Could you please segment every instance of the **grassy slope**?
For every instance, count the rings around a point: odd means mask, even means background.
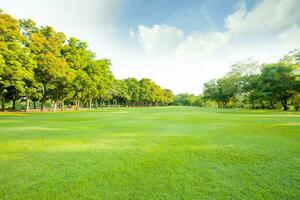
[[[87,112],[41,113],[17,114],[18,113],[0,114],[0,199],[188,199],[300,199],[300,113],[295,113],[211,109],[203,108],[174,107],[170,108],[121,109],[109,109]]]

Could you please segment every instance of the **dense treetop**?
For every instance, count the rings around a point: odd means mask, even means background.
[[[298,110],[300,106],[300,77],[299,68],[300,58],[299,60],[300,50],[294,50],[291,55],[286,55],[283,59],[276,63],[256,65],[258,62],[248,61],[234,65],[232,69],[228,74],[221,78],[216,80],[211,80],[204,85],[204,90],[203,95],[205,99],[215,101],[219,107],[239,107],[262,108],[267,108],[271,109],[278,108],[282,108],[287,111],[290,105],[293,109]]]

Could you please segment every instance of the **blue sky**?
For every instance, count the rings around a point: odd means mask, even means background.
[[[224,18],[235,10],[237,1],[235,0],[225,0],[220,7],[220,0],[184,0],[186,1],[178,0],[154,0],[150,1],[132,0],[128,0],[124,5],[118,16],[118,23],[126,28],[133,28],[141,24],[148,26],[152,26],[154,24],[166,24],[177,27],[184,30],[188,33],[196,30],[201,31],[207,31],[213,28],[211,24],[224,31]],[[252,6],[251,1],[247,1],[247,6]]]
[[[115,17],[115,23],[119,29],[118,33],[120,38],[124,38],[126,41],[128,34],[128,30],[135,30],[139,25],[152,26],[156,24],[165,24],[170,26],[174,26],[184,31],[185,34],[189,34],[195,31],[204,32],[208,32],[214,30],[225,31],[226,29],[224,21],[225,18],[236,10],[239,1],[235,0],[228,0],[224,1],[220,4],[221,0],[154,0],[150,1],[134,0],[122,1],[121,9],[119,9]],[[257,2],[254,0],[246,0],[245,4],[248,10],[253,9]]]
[[[68,36],[74,36],[86,41],[99,58],[107,57],[113,61],[112,70],[118,79],[132,76],[137,78],[148,77],[164,87],[172,89],[175,93],[188,92],[197,94],[201,92],[203,83],[213,78],[217,78],[225,74],[233,63],[251,58],[261,62],[271,62],[276,61],[286,53],[295,48],[300,48],[300,0],[153,0],[149,1],[143,0],[38,0],[0,0],[0,7],[6,12],[17,18],[31,18],[40,25],[51,25],[58,31],[62,31]]]

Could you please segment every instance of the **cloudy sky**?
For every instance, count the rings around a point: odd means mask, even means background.
[[[162,86],[171,89],[176,93],[189,92],[197,94],[201,92],[203,83],[213,78],[218,78],[227,72],[231,64],[251,57],[259,61],[270,62],[278,60],[282,55],[295,48],[300,48],[300,0],[172,0],[42,0],[0,0],[0,8],[17,18],[31,18],[40,25],[51,25],[58,31],[64,32],[69,36],[75,36],[87,42],[92,50],[96,53],[98,58],[110,58],[113,64],[112,70],[117,78],[136,77],[136,78],[149,77]]]

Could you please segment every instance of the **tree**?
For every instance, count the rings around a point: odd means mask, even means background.
[[[294,65],[300,65],[300,49],[295,49],[291,51],[283,57],[280,61],[282,63]]]
[[[163,98],[162,103],[166,104],[165,105],[165,106],[171,104],[174,100],[174,95],[172,91],[168,89],[163,89]]]
[[[91,62],[91,63],[86,69],[88,75],[91,79],[94,84],[95,85],[91,85],[95,88],[90,88],[96,92],[94,93],[90,93],[90,99],[94,99],[95,101],[95,108],[97,105],[97,99],[100,99],[102,107],[105,101],[108,101],[113,97],[111,96],[112,86],[114,78],[110,70],[110,64],[111,66],[110,60],[106,59],[101,59],[103,60],[95,60]]]
[[[252,59],[248,59],[243,61],[234,63],[231,67],[231,69],[229,73],[231,75],[235,75],[241,77],[245,77],[253,75],[259,74],[261,70],[261,66],[258,61],[256,61]]]
[[[218,95],[219,97],[219,89],[217,84],[217,80],[213,79],[209,81],[205,83],[204,82],[203,96],[205,100],[219,101],[217,100],[219,100]]]
[[[154,90],[153,83],[150,79],[146,78],[142,78],[139,82],[140,86],[140,100],[144,106],[150,106],[154,99]]]
[[[150,90],[152,94],[151,97],[151,101],[150,101],[152,105],[156,105],[157,106],[164,101],[164,96],[163,96],[164,94],[162,88],[154,82],[151,82],[151,90]]]
[[[4,111],[4,107],[5,107],[4,103],[5,103],[4,97],[5,93],[5,82],[6,82],[4,78],[4,71],[5,65],[5,61],[2,55],[0,53],[0,88],[1,104],[1,110]]]
[[[190,106],[191,104],[190,100],[188,99],[192,99],[190,97],[195,95],[187,93],[181,93],[183,94],[179,94],[174,97],[174,104],[180,106]]]
[[[117,107],[122,103],[126,103],[131,100],[128,91],[128,85],[127,85],[125,80],[115,80],[113,86],[112,91],[112,95],[115,101]]]
[[[299,74],[295,73],[295,71],[300,68],[299,67],[295,65],[286,64],[281,62],[277,63],[264,65],[261,75],[259,79],[262,89],[261,87],[262,92],[269,94],[274,94],[276,98],[280,100],[281,103],[284,110],[288,110],[288,100],[295,95],[300,91],[300,87]]]
[[[32,32],[27,33],[30,40],[29,46],[31,50],[36,56],[37,67],[35,71],[36,76],[36,80],[40,82],[43,87],[42,98],[41,100],[42,104],[41,109],[42,111],[46,109],[45,104],[47,99],[50,97],[54,98],[55,104],[61,96],[56,96],[59,94],[50,95],[49,91],[54,90],[60,87],[63,82],[70,81],[74,76],[72,71],[69,67],[68,64],[62,55],[62,51],[63,45],[66,39],[64,33],[58,33],[51,27],[47,26],[45,27],[37,28],[35,27],[31,28]]]
[[[67,44],[63,46],[62,51],[62,55],[72,70],[74,74],[74,79],[67,84],[68,89],[65,92],[65,99],[68,95],[71,99],[75,100],[75,104],[79,107],[80,101],[85,101],[83,100],[88,99],[89,103],[89,107],[91,108],[92,100],[92,92],[96,94],[95,88],[97,87],[92,82],[91,77],[87,74],[88,66],[92,65],[93,59],[96,56],[88,48],[87,43],[83,42],[78,39],[71,37],[67,42]],[[63,98],[62,103],[63,105],[64,100]]]
[[[138,80],[134,78],[127,78],[129,79],[125,79],[125,82],[127,86],[128,90],[128,94],[129,100],[131,105],[135,105],[140,104],[140,84]],[[126,104],[127,106],[127,101]]]
[[[201,107],[204,106],[204,100],[202,95],[196,96],[193,94],[186,93],[182,93],[175,96],[173,102],[174,105],[187,106],[197,106]]]
[[[203,107],[204,105],[204,103],[203,96],[201,95],[197,96],[195,96],[194,105],[194,106]]]
[[[2,96],[2,109],[4,109],[4,99],[13,101],[12,108],[14,111],[16,108],[16,100],[25,94],[28,87],[28,83],[32,82],[34,79],[33,70],[36,66],[31,53],[29,49],[25,46],[26,42],[26,38],[21,35],[19,22],[10,16],[6,14],[0,14],[0,51],[2,63],[1,72],[0,76],[2,90],[1,94]]]
[[[229,74],[218,80],[212,80],[204,84],[204,90],[203,94],[205,99],[208,100],[212,100],[217,102],[219,107],[226,107],[228,103],[232,100],[233,100],[240,90],[240,79],[238,75],[234,74]]]

